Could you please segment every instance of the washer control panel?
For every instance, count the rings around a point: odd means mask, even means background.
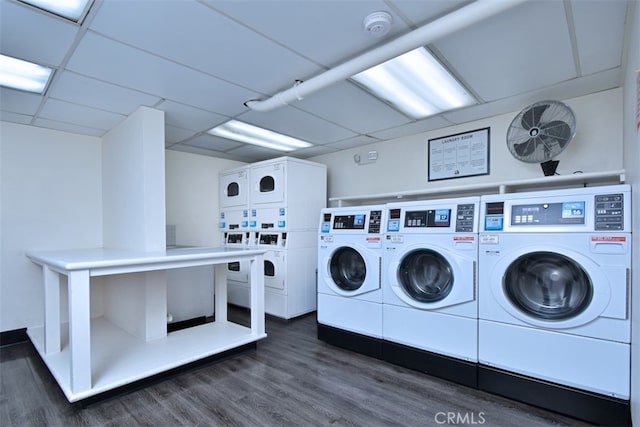
[[[623,194],[609,194],[605,195],[595,195],[595,216],[594,218],[595,230],[620,230],[624,229],[624,198]]]

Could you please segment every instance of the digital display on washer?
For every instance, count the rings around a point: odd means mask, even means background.
[[[511,211],[511,226],[532,225],[558,225],[585,224],[585,201],[572,201],[574,202],[551,203],[547,203],[523,205],[513,205]]]
[[[432,210],[416,211],[405,211],[405,222],[404,226],[407,228],[420,228],[443,227],[449,227],[451,222],[451,209],[430,209]]]
[[[354,215],[338,215],[334,216],[333,229],[336,230],[362,230],[365,228],[366,218],[366,214],[356,214]]]

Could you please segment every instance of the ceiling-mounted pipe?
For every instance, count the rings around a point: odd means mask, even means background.
[[[425,45],[474,23],[504,11],[526,1],[527,0],[477,0],[470,4],[421,27],[386,44],[348,61],[306,81],[298,82],[291,88],[281,92],[265,100],[255,100],[247,101],[245,105],[255,111],[268,111],[286,105],[296,100],[300,100],[305,96],[337,82],[346,79],[367,69],[412,50]]]

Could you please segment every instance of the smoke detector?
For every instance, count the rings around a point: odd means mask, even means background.
[[[369,34],[375,37],[379,37],[384,35],[388,33],[390,29],[392,21],[392,16],[388,12],[382,11],[374,12],[370,14],[365,18],[363,22],[365,31]]]

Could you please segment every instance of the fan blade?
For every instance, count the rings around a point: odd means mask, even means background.
[[[546,110],[549,106],[547,103],[542,105],[538,105],[531,108],[524,112],[521,119],[521,124],[524,129],[528,130],[537,125],[542,115]]]
[[[561,148],[568,144],[571,138],[571,129],[569,125],[565,122],[556,120],[548,123],[543,124],[541,127],[540,137],[545,140],[549,137],[554,139],[560,146]]]
[[[529,155],[535,151],[536,146],[535,142],[535,138],[531,138],[526,141],[522,143],[514,143],[513,146],[514,150],[518,156],[525,157]]]

